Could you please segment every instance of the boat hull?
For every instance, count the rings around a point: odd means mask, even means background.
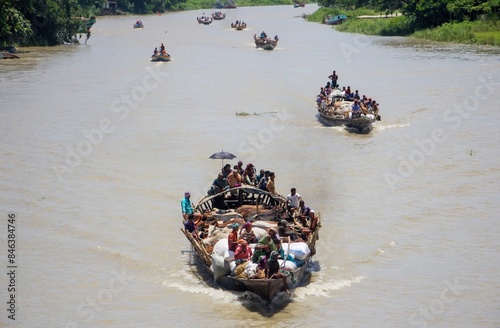
[[[162,55],[158,56],[154,55],[152,56],[151,57],[151,61],[154,62],[166,62],[171,61],[171,58],[168,56],[160,56]]]
[[[375,119],[357,119],[339,118],[330,116],[320,112],[318,112],[318,118],[324,125],[329,126],[344,126],[349,129],[359,133],[365,134],[370,132],[372,129],[372,125],[375,121]]]

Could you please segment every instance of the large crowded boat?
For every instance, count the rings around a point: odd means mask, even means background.
[[[209,275],[217,285],[230,290],[252,292],[267,302],[271,302],[276,295],[280,293],[291,295],[291,291],[307,282],[310,275],[308,268],[312,257],[316,252],[316,242],[319,238],[319,232],[321,225],[320,213],[316,213],[306,205],[294,188],[287,197],[267,191],[256,185],[239,183],[232,187],[224,181],[229,180],[220,174],[207,194],[192,209],[191,214],[184,206],[190,206],[190,193],[186,192],[182,202],[184,226],[181,230],[191,244],[199,262],[200,269]],[[267,172],[263,174],[266,180],[273,172]]]

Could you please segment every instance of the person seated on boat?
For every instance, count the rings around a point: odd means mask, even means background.
[[[355,90],[355,92],[352,97],[353,99],[360,100],[360,96],[358,90]]]
[[[256,170],[253,164],[252,163],[248,163],[244,171],[243,175],[244,183],[249,185],[254,186],[257,184]]]
[[[158,55],[158,51],[157,47],[155,47],[153,55],[156,56]]]
[[[278,253],[277,251],[273,251],[270,255],[269,259],[267,260],[266,267],[266,271],[265,269],[267,279],[283,279],[284,290],[283,291],[288,293],[287,275],[283,274],[280,270],[280,266],[278,260]]]
[[[218,176],[213,182],[211,188],[208,193],[210,195],[214,195],[223,191],[229,189],[229,183],[225,177],[221,171],[219,174],[218,172]]]
[[[252,250],[248,245],[247,241],[242,239],[241,239],[239,240],[238,241],[238,245],[234,253],[234,257],[237,265],[243,262],[250,261],[253,254]]]
[[[353,104],[351,109],[352,113],[352,118],[357,118],[361,117],[362,110],[361,109],[360,105],[356,99]]]
[[[188,217],[188,219],[184,224],[185,231],[190,233],[193,237],[194,238],[198,240],[200,239],[198,234],[196,230],[197,228],[197,227],[194,221],[194,215],[192,214],[191,213]]]
[[[348,86],[345,91],[345,97],[350,98],[351,98],[352,94],[351,96],[351,90],[350,86]]]
[[[242,228],[239,233],[239,238],[244,240],[249,244],[257,243],[259,241],[258,240],[253,230],[253,227],[251,222],[245,222]]]
[[[239,224],[235,222],[229,225],[229,226],[232,230],[230,234],[228,236],[228,249],[230,256],[234,255],[234,253],[238,245],[238,234]]]
[[[357,100],[357,101],[359,105],[361,110],[365,115],[368,114],[369,111],[368,102],[362,102],[361,100]]]
[[[232,173],[227,178],[230,188],[239,187],[242,185],[242,179],[240,174],[239,174],[237,169],[234,169]]]
[[[196,225],[202,218],[202,214],[193,210],[192,204],[190,200],[191,193],[188,191],[184,193],[184,197],[181,202],[181,208],[184,221],[188,220],[189,215],[194,215],[194,221]]]
[[[231,165],[230,164],[226,164],[221,170],[222,173],[225,179],[226,178],[227,180],[228,176],[232,173]]]
[[[305,205],[305,201],[300,199],[299,203],[299,207],[298,212],[296,216],[296,219],[300,222],[303,227],[308,227],[309,225],[311,208]]]
[[[378,106],[379,104],[375,101],[377,100],[372,100],[372,112],[376,117],[378,114],[379,110]]]
[[[270,172],[269,177],[269,179],[267,183],[266,189],[269,193],[274,194],[276,194],[275,183],[275,174],[274,172]]]
[[[270,172],[271,171],[265,170],[264,172],[264,176],[261,176],[257,187],[262,190],[267,190],[267,186],[269,178]]]
[[[270,235],[268,234],[267,234],[260,239],[254,249],[254,253],[252,257],[252,262],[257,263],[261,257],[262,256],[268,255],[273,251],[277,251],[276,246],[273,241]]]
[[[237,169],[239,174],[242,175],[244,174],[245,170],[244,166],[243,168],[243,163],[242,161],[238,161],[237,166],[236,164],[235,169]]]
[[[267,35],[263,30],[261,34],[260,33],[260,38],[263,39],[267,38]]]
[[[281,238],[276,228],[269,228],[268,233],[274,243],[276,244],[277,241],[281,240]]]
[[[293,217],[295,217],[297,209],[299,208],[299,203],[301,199],[302,201],[301,195],[296,192],[296,188],[291,188],[290,193],[286,198],[287,204],[287,212],[289,217],[293,219]]]
[[[329,95],[332,91],[333,90],[331,84],[331,83],[332,82],[328,81],[324,88],[326,95]]]

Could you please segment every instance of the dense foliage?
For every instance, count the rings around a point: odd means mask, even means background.
[[[76,33],[82,31],[82,22],[81,17],[89,18],[100,13],[106,4],[106,0],[0,0],[0,45],[54,45],[70,41],[75,37]],[[187,0],[118,0],[118,10],[131,13],[146,14],[161,11],[187,9],[182,6]]]
[[[324,7],[336,7],[348,11],[363,7],[370,8],[383,13],[392,13],[396,11],[402,12],[404,15],[413,20],[417,27],[422,28],[436,27],[448,22],[459,21],[472,21],[476,20],[485,14],[498,13],[500,6],[500,0],[404,0],[319,0],[318,4]]]

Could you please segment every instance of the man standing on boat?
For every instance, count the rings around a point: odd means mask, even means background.
[[[335,71],[334,69],[333,73],[327,78],[331,79],[332,83],[332,88],[334,88],[334,90],[337,86],[338,76]]]
[[[184,197],[181,202],[181,208],[184,221],[188,221],[189,215],[193,215],[195,224],[197,224],[201,218],[202,217],[201,213],[195,212],[194,212],[190,198],[191,195],[189,191],[186,191]]]
[[[299,201],[302,200],[300,194],[296,193],[296,188],[291,188],[291,192],[287,197],[287,207],[290,218],[293,218],[296,211],[299,207]]]

